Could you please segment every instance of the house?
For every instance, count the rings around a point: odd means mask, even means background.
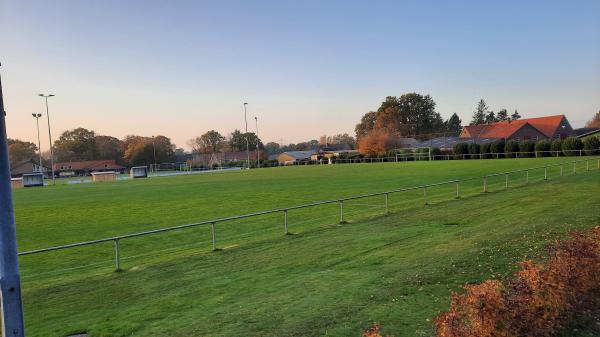
[[[317,150],[309,150],[305,151],[291,151],[280,153],[277,159],[280,164],[287,165],[302,161],[307,161],[311,159],[311,156],[317,154]]]
[[[33,159],[28,159],[30,160],[25,160],[14,165],[11,169],[11,177],[15,178],[18,177],[22,177],[23,174],[36,173],[40,172],[40,167],[39,162]],[[48,175],[49,170],[48,168],[43,168],[43,172]]]
[[[317,152],[311,155],[310,158],[311,160],[315,161],[323,159],[338,158],[353,158],[359,156],[359,150],[353,150],[349,149],[345,150],[339,150],[324,148]]]
[[[600,137],[600,128],[582,128],[580,129],[576,129],[575,132],[576,137],[582,139],[586,139],[592,137]]]
[[[64,162],[54,164],[54,171],[57,175],[62,177],[90,175],[93,172],[97,172],[114,171],[120,173],[124,173],[127,168],[116,163],[115,160],[95,160],[93,161],[86,161]]]
[[[236,162],[244,162],[248,160],[248,153],[245,151],[235,151],[233,152],[202,153],[193,154],[192,162],[194,166],[203,166],[207,167],[216,165],[220,167],[223,163]],[[250,161],[256,163],[258,155],[257,151],[249,151]],[[266,153],[265,151],[260,151],[260,155],[261,159],[265,159]]]
[[[506,121],[488,124],[473,125],[464,127],[459,137],[462,139],[474,139],[477,143],[479,139],[500,139],[520,141],[526,140],[555,139],[563,139],[573,134],[573,129],[564,115],[557,115],[553,116]]]

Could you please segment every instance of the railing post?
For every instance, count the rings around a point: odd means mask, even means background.
[[[586,171],[589,171],[589,159],[586,159]]]
[[[424,187],[423,188],[424,204],[427,205],[428,205],[427,191],[427,187],[426,186]]]
[[[284,234],[287,235],[289,234],[288,227],[288,211],[286,208],[284,211]]]
[[[338,223],[342,224],[345,223],[344,216],[344,210],[343,205],[344,200],[343,199],[339,201],[340,207],[340,222]]]
[[[529,170],[526,170],[526,185],[529,181]]]
[[[387,192],[385,195],[385,208],[386,214],[389,213],[389,195]]]
[[[573,162],[573,172],[575,175],[576,171],[576,162]]]
[[[456,185],[456,193],[455,198],[458,199],[460,198],[459,191],[459,183],[457,180]]]
[[[115,261],[116,271],[120,271],[120,262],[119,245],[119,239],[116,239],[114,240],[115,244]]]
[[[211,224],[212,243],[212,250],[215,251],[217,250],[216,245],[216,224],[217,223],[213,222]]]
[[[563,176],[563,166],[561,163],[560,168],[560,176]]]
[[[484,176],[483,179],[483,191],[484,193],[487,192],[487,176]]]
[[[505,174],[505,188],[508,188],[509,182],[509,175],[507,174]]]
[[[544,180],[547,180],[547,167],[548,166],[544,167]]]

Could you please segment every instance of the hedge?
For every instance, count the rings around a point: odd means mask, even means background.
[[[469,154],[469,147],[468,143],[462,142],[458,142],[460,143],[456,143],[453,148],[454,150],[454,155],[455,153],[457,159],[463,159],[464,156],[462,155]]]
[[[535,151],[537,152],[537,156],[542,157],[546,157],[552,155],[546,151],[550,151],[551,149],[551,142],[546,140],[540,140],[542,141],[538,141],[535,145]]]
[[[505,151],[505,141],[502,139],[494,141],[490,145],[490,152],[498,154],[506,152]],[[498,155],[498,157],[503,157],[502,155]]]
[[[567,156],[576,156],[580,154],[581,153],[577,150],[583,150],[584,145],[580,138],[573,137],[569,137],[565,139],[564,139],[562,143],[562,149],[563,153]]]
[[[519,152],[519,144],[518,142],[513,140],[509,140],[509,141],[505,143],[505,147],[504,151],[506,155],[507,158],[512,158],[516,157],[516,156],[515,152]]]
[[[583,142],[585,153],[588,155],[595,155],[600,154],[600,139],[597,137],[589,137],[585,139],[584,138]]]

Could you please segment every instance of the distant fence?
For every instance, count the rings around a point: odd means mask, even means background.
[[[460,197],[460,183],[482,179],[482,193],[488,192],[488,179],[492,177],[505,176],[505,188],[509,188],[509,175],[517,173],[525,173],[525,183],[529,182],[531,171],[544,171],[544,180],[548,180],[548,169],[554,167],[560,167],[560,176],[564,175],[565,167],[570,170],[572,164],[572,172],[577,173],[577,163],[585,163],[585,172],[590,170],[590,163],[596,161],[596,169],[600,169],[600,159],[591,158],[589,159],[579,160],[510,171],[490,174],[480,177],[452,180],[436,183],[359,195],[332,200],[328,200],[269,210],[248,214],[215,219],[194,223],[140,232],[94,240],[27,251],[19,253],[19,256],[38,254],[78,247],[94,245],[109,242],[114,242],[116,270],[120,270],[120,262],[119,245],[121,241],[125,239],[161,233],[205,225],[211,225],[212,250],[217,250],[217,224],[237,220],[277,213],[283,213],[283,234],[289,234],[288,225],[288,212],[294,210],[330,204],[339,204],[339,223],[345,223],[344,212],[344,202],[348,201],[377,196],[384,196],[385,213],[389,213],[389,195],[397,193],[422,189],[424,205],[428,205],[428,188],[445,185],[456,185],[452,192],[455,199]]]

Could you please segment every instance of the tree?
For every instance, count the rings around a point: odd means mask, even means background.
[[[265,148],[261,141],[257,136],[256,134],[252,132],[247,133],[243,136],[248,138],[249,151],[254,151],[258,148],[261,149]],[[244,149],[243,147],[244,151],[246,148],[245,137],[244,139]]]
[[[280,144],[274,142],[270,142],[265,145],[265,151],[269,154],[276,154],[281,153],[281,148]]]
[[[159,135],[154,137],[131,136],[127,136],[124,141],[126,148],[124,158],[130,166],[145,165],[149,165],[155,163],[172,162],[174,159],[174,154],[175,146],[168,137]]]
[[[226,138],[218,132],[214,130],[210,130],[199,137],[190,140],[190,144],[194,152],[199,153],[214,153],[219,152],[225,143]]]
[[[124,153],[125,147],[124,142],[114,137],[108,136],[95,136],[94,140],[97,152],[97,159],[115,160],[118,164],[124,164]]]
[[[369,156],[376,156],[384,154],[388,151],[398,146],[398,135],[391,133],[387,130],[383,129],[377,129],[371,131],[368,135],[364,136],[359,140],[358,145],[358,149],[361,154]]]
[[[593,117],[590,121],[588,121],[585,125],[586,128],[600,128],[600,109]]]
[[[232,152],[238,151],[242,151],[246,149],[246,140],[243,133],[240,131],[236,129],[229,136],[228,140],[227,140],[229,147]]]
[[[489,107],[487,105],[484,99],[480,99],[474,112],[470,125],[475,125],[484,124]]]
[[[489,124],[494,123],[498,121],[496,117],[494,112],[493,111],[489,111],[486,115],[485,120],[485,122]]]
[[[459,133],[462,129],[462,121],[456,113],[453,113],[449,119],[445,122],[445,125],[446,131],[453,133]]]
[[[95,142],[96,138],[95,132],[81,127],[71,130],[64,131],[58,139],[54,143],[55,154],[58,161],[92,160],[97,159],[98,153]]]
[[[8,147],[9,161],[12,168],[22,161],[31,159],[36,157],[37,147],[34,143],[8,138]]]
[[[362,137],[367,135],[374,128],[376,120],[377,120],[377,112],[373,111],[371,111],[362,116],[360,123],[356,125],[355,130],[356,139],[358,140]]]
[[[516,109],[512,115],[511,113],[511,120],[518,120],[522,117],[521,116]]]
[[[342,134],[338,134],[331,136],[321,136],[318,142],[317,146],[337,147],[341,147],[345,145],[349,147],[349,149],[354,149],[356,142],[354,138],[346,133]]]
[[[510,119],[508,115],[508,113],[506,109],[502,109],[497,113],[496,118],[496,120],[501,122],[502,121],[509,121]]]

